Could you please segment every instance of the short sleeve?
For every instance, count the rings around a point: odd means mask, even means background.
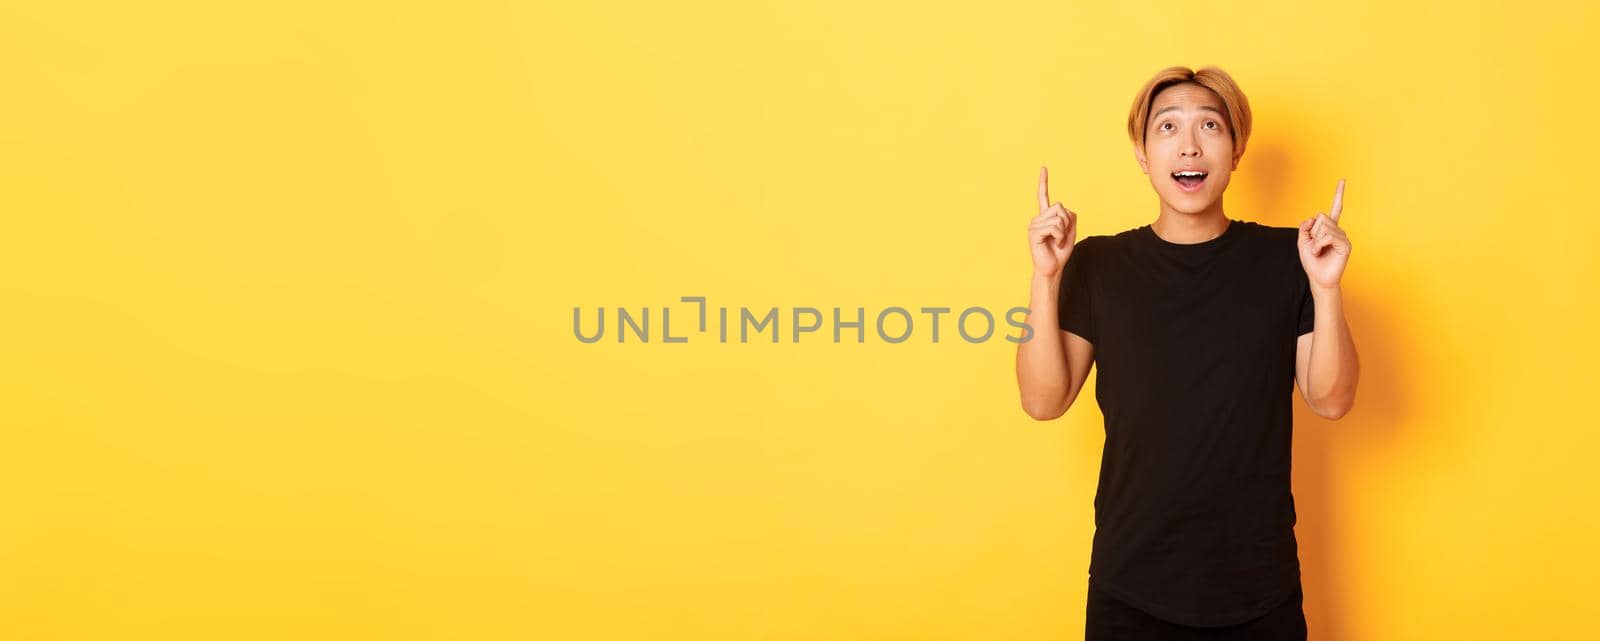
[[[1094,288],[1092,283],[1094,276],[1091,244],[1086,237],[1076,244],[1063,269],[1061,288],[1058,292],[1058,321],[1061,329],[1072,332],[1092,343],[1098,342],[1093,311]]]
[[[1315,303],[1309,285],[1309,281],[1302,266],[1296,264],[1294,268],[1298,276],[1296,281],[1299,291],[1297,296],[1299,304],[1297,318],[1297,336],[1303,335],[1314,330],[1315,320]]]

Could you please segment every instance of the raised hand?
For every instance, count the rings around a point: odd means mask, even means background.
[[[1076,214],[1062,206],[1060,202],[1051,203],[1048,192],[1046,168],[1041,167],[1038,186],[1038,198],[1039,214],[1030,220],[1028,233],[1035,273],[1040,275],[1053,277],[1064,267],[1074,248],[1076,233]]]
[[[1313,288],[1332,289],[1338,287],[1351,250],[1351,245],[1344,232],[1338,225],[1342,207],[1342,198],[1345,182],[1340,178],[1330,211],[1302,222],[1299,226],[1298,251],[1302,265]]]

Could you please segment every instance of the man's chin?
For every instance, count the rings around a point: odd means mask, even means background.
[[[1203,201],[1198,198],[1185,198],[1181,196],[1176,200],[1169,200],[1167,204],[1169,210],[1179,214],[1190,215],[1197,215],[1206,211],[1210,208],[1214,201]]]

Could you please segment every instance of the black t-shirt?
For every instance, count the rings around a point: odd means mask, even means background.
[[[1097,380],[1094,395],[1104,415],[1106,435],[1095,505],[1095,528],[1089,580],[1108,593],[1161,619],[1192,626],[1220,626],[1243,622],[1269,611],[1301,587],[1290,476],[1296,339],[1314,328],[1314,303],[1297,251],[1297,229],[1232,220],[1220,237],[1194,244],[1175,244],[1162,239],[1147,225],[1108,236],[1089,236],[1078,241],[1062,274],[1060,326],[1093,343]]]

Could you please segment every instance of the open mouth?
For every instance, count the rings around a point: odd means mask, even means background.
[[[1186,191],[1198,191],[1202,186],[1207,176],[1207,172],[1195,170],[1185,170],[1172,173],[1172,177],[1178,184],[1181,190]]]

